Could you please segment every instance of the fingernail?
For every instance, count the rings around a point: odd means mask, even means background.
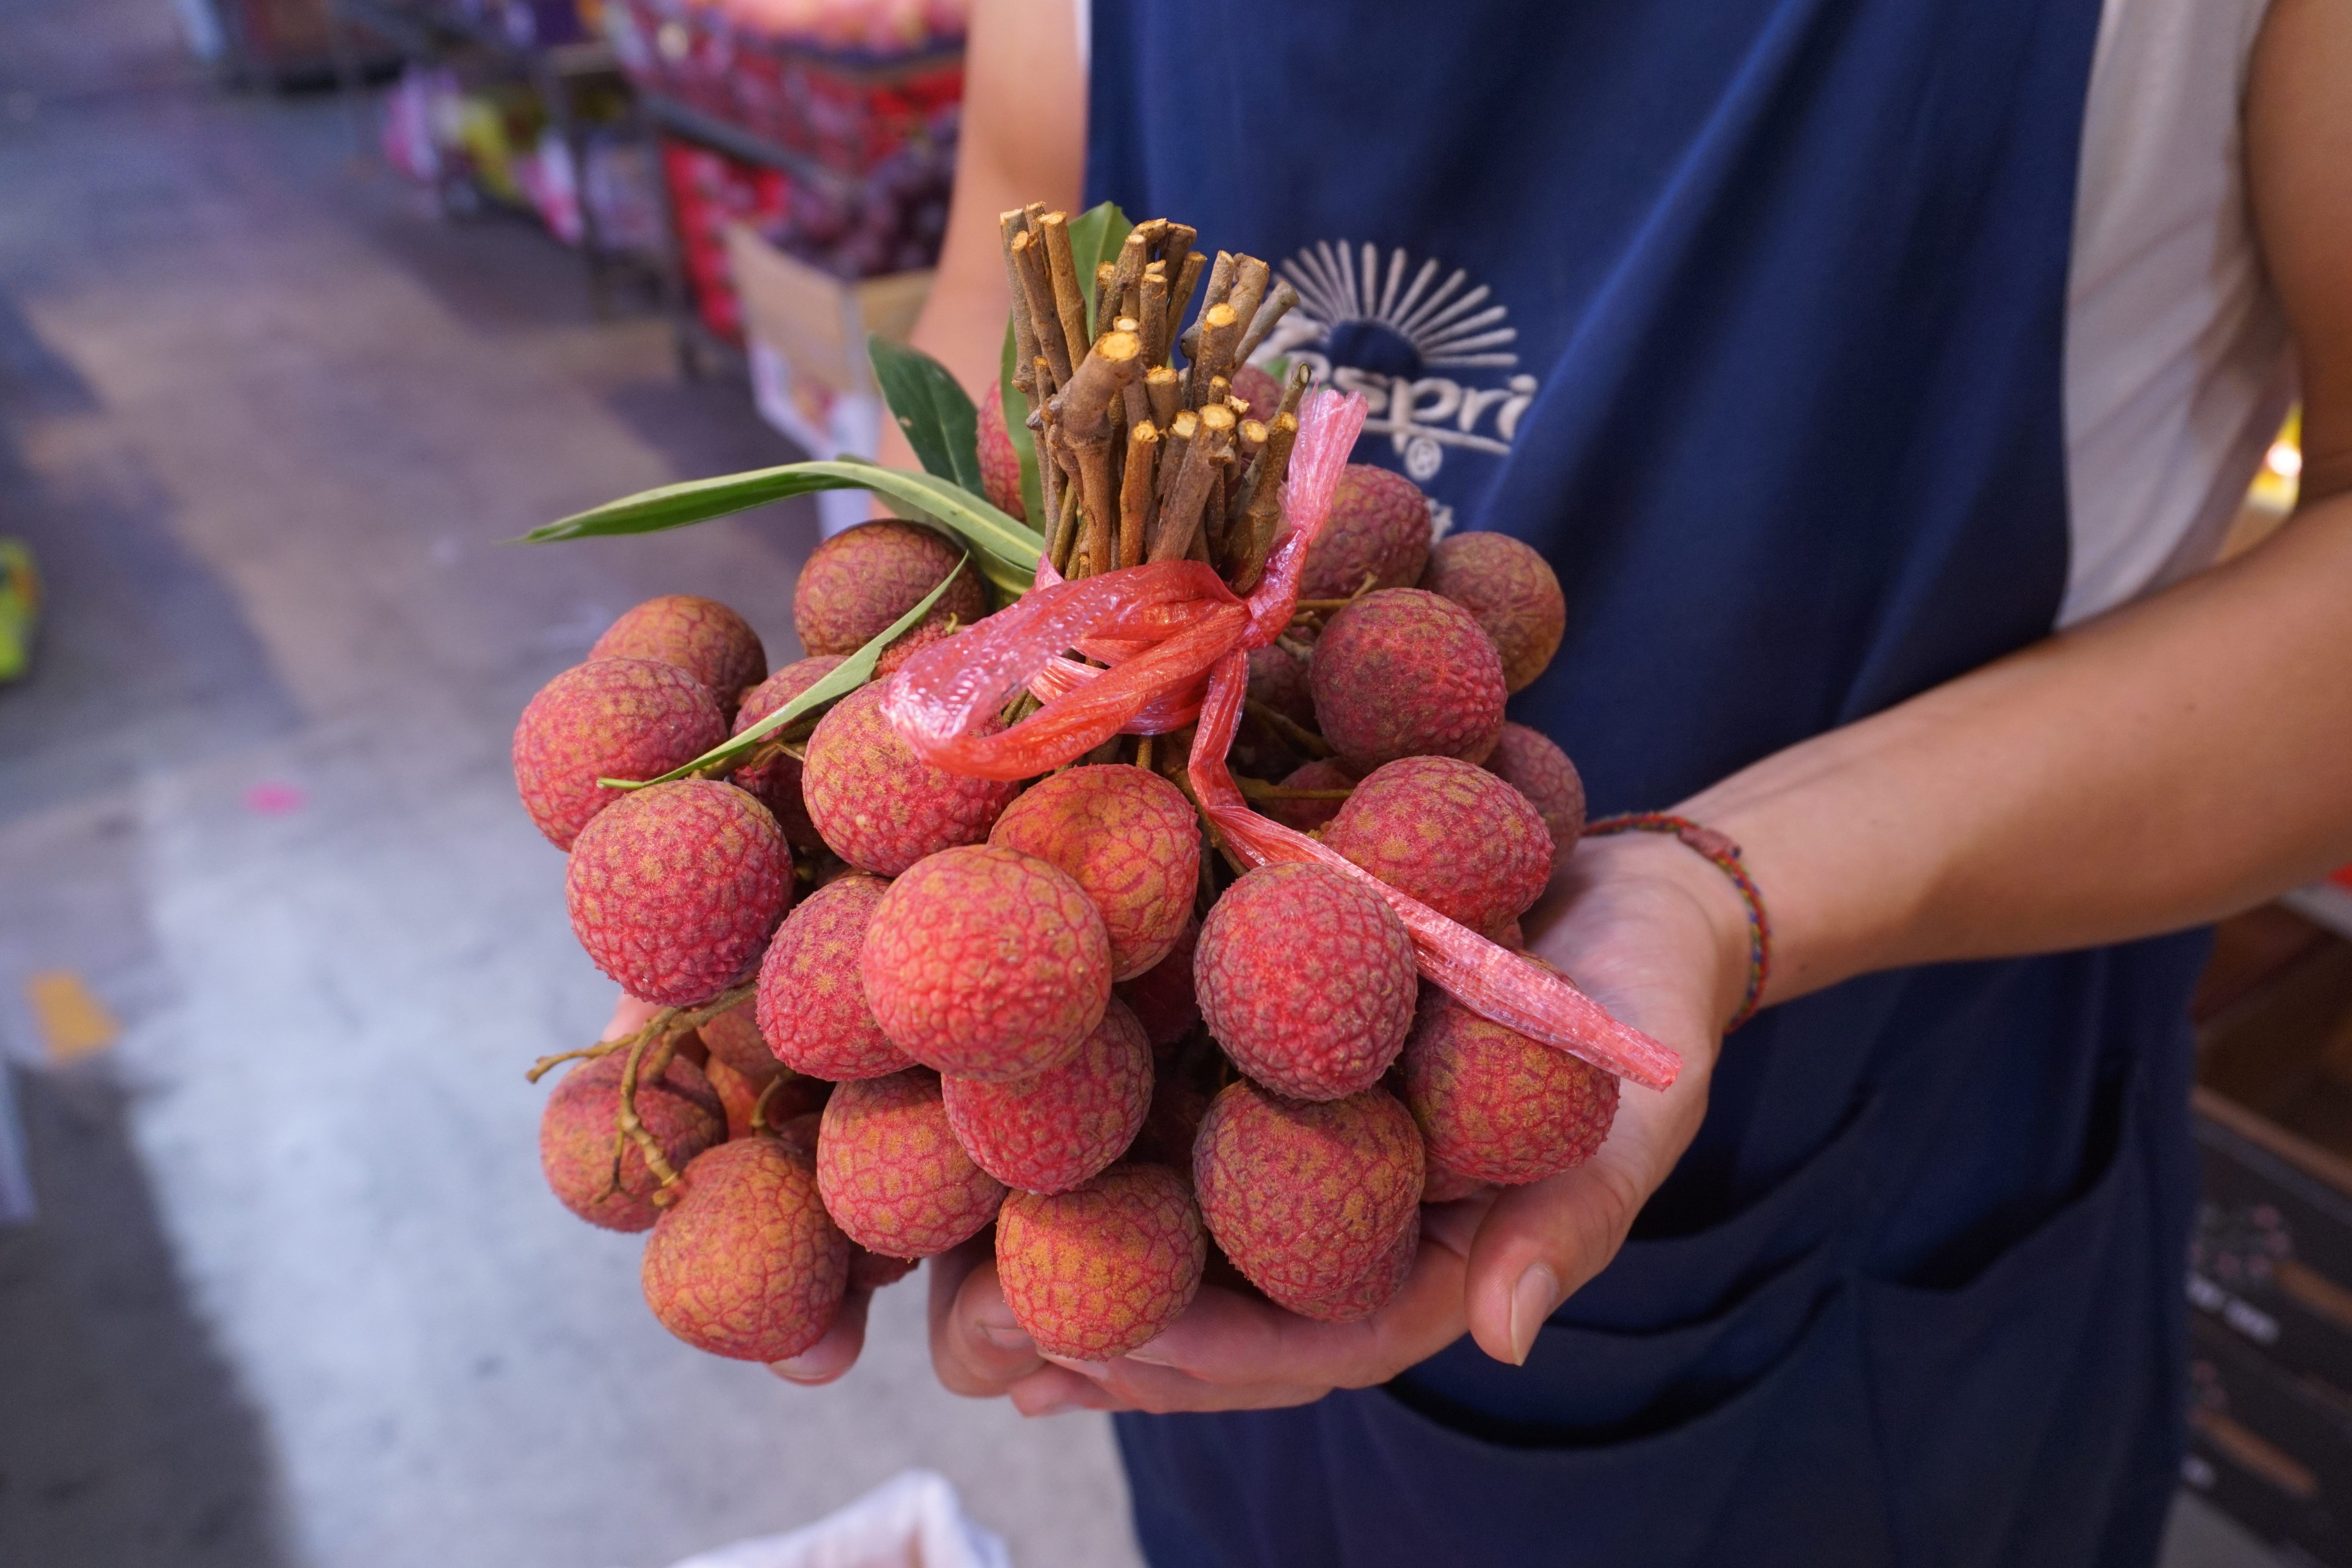
[[[1516,1283],[1512,1295],[1509,1328],[1514,1364],[1525,1365],[1539,1330],[1559,1301],[1560,1290],[1557,1277],[1548,1266],[1538,1263],[1526,1269]]]
[[[1104,1363],[1047,1354],[1042,1359],[1097,1382],[1107,1379],[1109,1368]]]
[[[1032,1337],[1013,1319],[999,1321],[984,1318],[974,1318],[971,1328],[978,1336],[995,1348],[1008,1350],[1028,1350],[1033,1348]]]

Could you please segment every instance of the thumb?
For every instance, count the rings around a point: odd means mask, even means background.
[[[1602,1268],[1620,1247],[1648,1190],[1604,1149],[1583,1166],[1525,1186],[1504,1190],[1490,1208],[1472,1245],[1467,1273],[1465,1310],[1471,1334],[1486,1354],[1512,1365],[1524,1364],[1542,1324],[1571,1291],[1582,1286]]]

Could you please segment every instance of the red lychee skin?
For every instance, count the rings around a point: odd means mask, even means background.
[[[1042,1352],[1097,1363],[1122,1355],[1157,1336],[1192,1303],[1202,1280],[1207,1244],[1201,1216],[1189,1192],[1165,1166],[1116,1166],[1076,1190],[1057,1194],[1014,1193],[1006,1199],[995,1236],[998,1276],[1007,1304]]]
[[[939,531],[909,521],[880,521],[857,525],[821,543],[803,569],[794,592],[794,626],[804,647],[813,655],[849,655],[882,632],[918,604],[959,565],[964,552]],[[967,565],[925,617],[925,623],[954,620],[968,626],[987,613],[985,587],[976,571]]]
[[[819,723],[807,744],[803,792],[810,817],[826,845],[850,864],[882,876],[898,876],[925,857],[949,847],[981,843],[1018,790],[1018,784],[965,777],[920,762],[878,710],[883,687],[872,683],[841,699]]]
[[[1153,1057],[1141,1026],[1125,1005],[1114,1000],[1070,1060],[1033,1077],[1006,1083],[985,1083],[949,1076],[943,1081],[944,1102],[956,1137],[977,1164],[1006,1185],[1024,1193],[1051,1194],[1073,1190],[1108,1168],[1129,1149],[1146,1117],[1153,1089]]]
[[[1235,369],[1231,377],[1231,395],[1241,398],[1250,405],[1246,417],[1268,424],[1274,419],[1280,406],[1282,386],[1271,374],[1255,365],[1244,363]]]
[[[1619,1100],[1619,1082],[1608,1073],[1476,1015],[1435,987],[1425,987],[1415,1026],[1403,1056],[1406,1099],[1433,1160],[1465,1177],[1507,1185],[1525,1184],[1584,1163],[1606,1138]]]
[[[1195,978],[1202,1010],[1211,1032],[1242,1069],[1264,1085],[1303,1100],[1334,1100],[1373,1086],[1402,1047],[1412,1018],[1418,976],[1412,939],[1399,918],[1379,893],[1328,866],[1300,863],[1262,867],[1239,879],[1220,899],[1203,923],[1195,957]]]
[[[756,795],[776,818],[788,841],[796,848],[814,852],[824,844],[809,818],[803,797],[803,766],[794,758],[781,754],[764,764],[736,769],[730,782]],[[793,662],[774,672],[746,695],[734,721],[732,733],[739,735],[783,706],[844,662],[836,656],[821,656]]]
[[[1161,1062],[1156,1073],[1150,1109],[1128,1158],[1132,1162],[1159,1163],[1174,1170],[1189,1189],[1192,1179],[1192,1152],[1199,1127],[1211,1103],[1211,1095],[1196,1084],[1192,1075],[1180,1069],[1175,1062]]]
[[[566,897],[575,934],[599,967],[634,995],[665,1005],[694,1006],[727,989],[757,960],[793,900],[793,870],[789,851],[772,816],[745,791],[712,780],[688,779],[641,789],[593,819],[575,842],[567,870]]]
[[[1419,585],[1468,608],[1499,649],[1507,689],[1515,694],[1531,683],[1551,662],[1564,636],[1566,613],[1563,592],[1554,571],[1539,552],[1519,540],[1495,531],[1455,533],[1436,543]]]
[[[983,489],[992,505],[1017,519],[1026,521],[1017,454],[1010,439],[1003,408],[1001,383],[992,380],[985,388],[978,412],[978,456]]]
[[[520,795],[535,825],[557,847],[569,850],[588,822],[627,793],[598,785],[601,777],[637,780],[656,777],[717,746],[727,735],[726,722],[710,691],[677,666],[647,659],[598,659],[560,673],[536,694],[520,717],[513,740],[513,762]]]
[[[1478,763],[1492,751],[1504,721],[1505,691],[1499,654],[1467,610],[1440,596],[1415,588],[1372,593],[1335,614],[1316,644],[1310,675],[1320,731],[1348,767],[1360,775],[1404,755],[1444,755]]]
[[[557,1084],[543,1110],[540,1140],[543,1173],[557,1197],[576,1215],[604,1228],[628,1233],[653,1227],[659,1212],[651,1199],[660,1184],[634,1140],[622,1143],[618,1185],[612,1184],[621,1083],[626,1053],[615,1052],[574,1068]],[[638,1086],[636,1112],[676,1170],[728,1135],[723,1102],[699,1069],[682,1058],[673,1058],[660,1079]]]
[[[1276,644],[1248,653],[1247,699],[1281,714],[1306,729],[1312,729],[1316,722],[1307,662]]]
[[[887,1036],[902,1049],[942,1073],[997,1083],[1029,1077],[1066,1061],[1100,1021],[1110,996],[1110,946],[1101,916],[1075,881],[1045,861],[1009,848],[977,846],[950,849],[926,858],[893,883],[872,913],[859,963],[866,998]]]
[[[755,998],[749,998],[698,1026],[696,1031],[713,1059],[721,1061],[751,1083],[756,1092],[783,1070],[757,1027]]]
[[[757,992],[758,1028],[779,1061],[796,1071],[835,1081],[878,1078],[913,1067],[916,1061],[888,1039],[866,1002],[858,967],[868,922],[888,885],[876,877],[855,874],[834,880],[809,896],[780,927],[761,963]]]
[[[821,1205],[812,1162],[777,1138],[760,1136],[734,1141],[700,1155],[685,1173],[685,1195],[662,1216],[647,1244],[641,1272],[645,1296],[657,1319],[677,1337],[706,1352],[734,1359],[773,1363],[799,1354],[821,1339],[838,1310],[849,1281],[849,1243]]]
[[[1554,843],[1556,858],[1570,853],[1581,835],[1586,816],[1586,795],[1580,775],[1564,751],[1539,731],[1515,722],[1507,722],[1483,766],[1518,790],[1540,814]]]
[[[1507,782],[1476,765],[1445,757],[1409,757],[1385,764],[1364,778],[1320,835],[1327,845],[1365,870],[1431,908],[1484,934],[1497,931],[1535,902],[1549,882],[1554,861],[1554,840],[1536,807]]]
[[[1439,1163],[1433,1154],[1426,1162],[1423,1201],[1426,1205],[1454,1202],[1471,1196],[1491,1184],[1451,1169]]]
[[[1429,560],[1431,523],[1428,499],[1408,478],[1372,465],[1349,464],[1334,492],[1328,519],[1306,557],[1299,596],[1310,599],[1342,598],[1360,592],[1370,576],[1374,589],[1406,588],[1417,583]]]
[[[963,624],[929,617],[887,645],[877,658],[872,678],[877,683],[887,679],[913,657],[963,629]]]
[[[1403,1232],[1365,1275],[1337,1290],[1290,1299],[1268,1294],[1276,1303],[1298,1315],[1323,1321],[1347,1323],[1368,1318],[1390,1302],[1404,1284],[1417,1258],[1421,1229],[1419,1209],[1408,1217]]]
[[[822,1113],[816,1163],[818,1183],[827,1210],[853,1241],[875,1253],[899,1259],[923,1258],[945,1251],[987,1227],[1003,1198],[1005,1187],[973,1163],[953,1135],[936,1076],[919,1068],[893,1076],[839,1085]]]
[[[713,694],[724,713],[731,716],[742,694],[761,682],[768,673],[765,650],[758,636],[736,611],[718,601],[691,595],[675,595],[648,599],[625,613],[597,639],[588,658],[636,658],[657,660],[683,668]]]
[[[1221,1248],[1256,1287],[1276,1300],[1323,1300],[1361,1279],[1391,1251],[1421,1200],[1425,1159],[1410,1112],[1383,1089],[1318,1104],[1289,1100],[1243,1080],[1227,1087],[1213,1103],[1193,1147],[1195,1187],[1205,1222]]]
[[[1190,917],[1198,889],[1201,836],[1197,816],[1180,790],[1156,774],[1130,764],[1105,764],[1073,768],[1045,779],[1014,800],[991,829],[989,843],[1027,853],[1054,866],[1076,881],[1102,915],[1110,947],[1114,982],[1139,975],[1167,957]]]
[[[1199,931],[1198,921],[1188,921],[1166,956],[1150,970],[1115,986],[1115,994],[1133,1011],[1156,1052],[1174,1046],[1192,1032],[1202,1017],[1193,981],[1193,963]]]
[[[1265,803],[1264,813],[1300,832],[1314,833],[1339,815],[1347,803],[1344,799],[1276,799]],[[1306,763],[1279,781],[1284,788],[1323,790],[1353,788],[1358,781],[1335,761],[1320,759]]]
[[[904,1279],[918,1267],[918,1260],[888,1258],[853,1244],[849,1267],[849,1284],[852,1289],[870,1291],[885,1288]]]

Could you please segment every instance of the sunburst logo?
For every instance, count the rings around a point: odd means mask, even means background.
[[[1507,309],[1464,269],[1431,258],[1415,265],[1408,251],[1340,240],[1318,242],[1283,262],[1281,270],[1301,297],[1256,356],[1303,359],[1341,390],[1361,391],[1371,406],[1364,435],[1387,435],[1409,476],[1424,484],[1441,470],[1449,448],[1507,455],[1519,418],[1538,388],[1534,375],[1511,374],[1499,387],[1468,384],[1454,373],[1510,371],[1518,363]]]

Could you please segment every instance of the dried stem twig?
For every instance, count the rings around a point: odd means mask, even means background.
[[[1286,280],[1276,281],[1251,318],[1235,350],[1237,361],[1246,363],[1286,313],[1300,301],[1295,288]]]
[[[1054,302],[1072,361],[1082,359],[1082,350],[1093,341],[1087,331],[1084,298],[1068,235],[1067,216],[1062,212],[1048,212],[1038,223],[1044,233]]]
[[[1135,424],[1129,428],[1119,498],[1118,564],[1123,567],[1142,563],[1147,527],[1153,496],[1156,456],[1161,440],[1157,426],[1147,419]]]
[[[1284,740],[1305,750],[1316,758],[1328,758],[1335,754],[1333,747],[1320,736],[1298,724],[1288,717],[1261,702],[1244,700],[1245,711],[1275,731]]]

